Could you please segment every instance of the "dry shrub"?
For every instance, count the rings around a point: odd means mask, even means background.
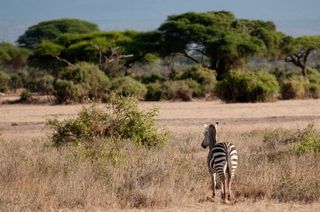
[[[306,90],[305,89],[305,85],[306,83],[304,78],[302,77],[293,77],[283,82],[281,86],[281,94],[283,99],[296,99],[305,97]]]
[[[138,108],[138,102],[136,98],[132,97],[124,97],[113,94],[111,94],[107,106],[103,109],[99,108],[95,105],[85,108],[80,112],[76,118],[72,118],[64,121],[60,121],[56,119],[52,119],[47,122],[47,126],[53,130],[51,137],[51,139],[55,146],[59,146],[70,143],[74,144],[83,145],[89,147],[98,142],[112,142],[118,139],[128,139],[139,145],[152,146],[159,146],[164,144],[167,139],[167,134],[165,133],[158,132],[155,122],[155,118],[158,112],[155,108],[149,111],[140,111]]]

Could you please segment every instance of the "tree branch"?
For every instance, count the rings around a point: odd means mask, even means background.
[[[53,56],[58,60],[64,62],[69,66],[74,68],[76,66],[67,60],[62,58],[58,55]]]

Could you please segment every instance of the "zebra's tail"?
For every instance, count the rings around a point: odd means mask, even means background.
[[[231,153],[229,149],[230,148],[227,148],[227,152],[226,156],[227,160],[227,172],[229,173],[227,173],[230,179],[232,176],[232,170],[231,157]]]

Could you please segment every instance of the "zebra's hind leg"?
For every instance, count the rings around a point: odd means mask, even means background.
[[[232,200],[231,199],[233,195],[231,189],[232,182],[233,178],[232,176],[228,176],[228,200]]]
[[[216,188],[216,183],[217,185],[216,180],[216,173],[213,173],[211,176],[211,181],[212,195],[213,200],[215,198]]]
[[[227,185],[226,181],[226,177],[224,176],[222,176],[221,179],[222,184],[221,187],[221,198],[224,202],[225,201],[226,193],[226,185]]]

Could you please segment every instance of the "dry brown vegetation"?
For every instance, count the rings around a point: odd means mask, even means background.
[[[164,148],[144,148],[122,141],[108,144],[105,148],[121,150],[113,156],[114,161],[104,157],[89,161],[76,147],[54,148],[47,136],[47,130],[43,128],[45,119],[49,117],[56,116],[61,119],[74,115],[81,109],[82,105],[70,106],[0,105],[0,211],[43,211],[51,209],[91,210],[113,210],[139,208],[170,211],[206,211],[211,210],[250,211],[265,210],[288,211],[315,211],[319,209],[320,181],[317,174],[320,172],[319,155],[314,153],[299,155],[290,152],[298,137],[309,133],[318,134],[320,115],[319,100],[306,100],[302,101],[281,101],[276,103],[256,104],[223,104],[219,102],[163,103],[141,103],[141,108],[149,108],[155,105],[160,108],[160,115],[157,121],[159,128],[167,127],[171,132],[171,140]],[[234,205],[223,205],[218,198],[215,202],[202,201],[210,194],[210,180],[206,165],[207,151],[200,147],[203,130],[202,123],[216,120],[222,123],[218,136],[218,140],[231,141],[237,145],[240,160],[236,178],[233,186],[237,201]],[[306,128],[310,122],[314,124],[314,129]]]

